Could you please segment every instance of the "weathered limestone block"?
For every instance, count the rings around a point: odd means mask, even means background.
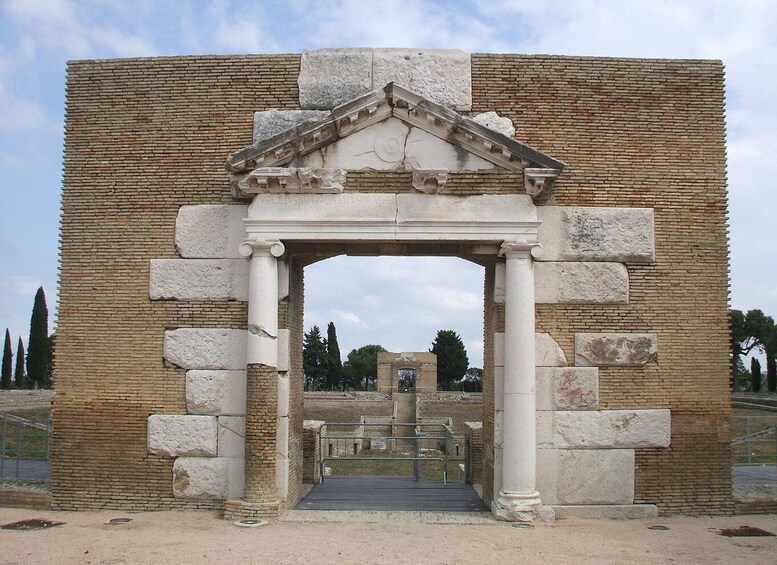
[[[556,341],[547,333],[537,333],[535,336],[535,365],[538,367],[562,367],[567,365],[566,357],[563,351]]]
[[[515,136],[515,128],[512,121],[508,118],[499,116],[496,112],[492,111],[471,116],[472,120],[481,125],[497,132],[507,137],[512,138]]]
[[[412,127],[407,135],[404,147],[404,163],[406,169],[446,169],[454,172],[465,171],[470,171],[495,168],[494,164],[472,153],[465,151],[454,145],[434,135],[419,128]]]
[[[152,259],[150,264],[149,295],[152,300],[239,300],[244,301],[248,300],[249,261],[244,259]]]
[[[575,338],[575,365],[580,366],[642,366],[648,363],[657,361],[657,335],[653,333],[576,333]]]
[[[279,372],[286,372],[290,370],[290,330],[286,329],[278,329],[277,347],[278,351],[278,359],[277,368]]]
[[[649,409],[645,410],[570,411],[538,412],[537,438],[539,446],[571,449],[576,448],[628,448],[651,447],[668,447],[670,443],[670,411],[666,409]]]
[[[217,424],[218,426],[218,456],[243,459],[245,455],[245,416],[219,416]]]
[[[176,498],[193,499],[226,499],[239,498],[243,496],[244,473],[244,459],[222,457],[214,458],[188,457],[178,457],[173,466],[173,494]]]
[[[300,107],[304,109],[331,109],[340,104],[347,102],[372,89],[372,49],[359,48],[357,49],[335,49],[303,50],[298,79]]]
[[[659,517],[658,506],[650,504],[629,504],[625,505],[557,505],[553,506],[556,519],[563,519],[573,517],[587,519],[611,519],[615,520],[632,519],[650,519]]]
[[[380,90],[390,82],[394,82],[412,90],[425,98],[460,111],[471,109],[471,63],[469,54],[458,50],[430,49],[419,50],[403,49],[323,49],[311,51],[303,51],[298,81],[301,109],[331,109],[371,90]]]
[[[326,118],[331,114],[327,111],[307,110],[272,110],[254,112],[253,141],[255,144],[268,139],[285,132],[305,122],[312,121],[318,121]]]
[[[632,504],[634,496],[634,449],[561,450],[557,449],[538,449],[537,455],[538,459],[537,488],[544,504]]]
[[[506,263],[501,262],[495,264],[495,278],[493,299],[495,303],[504,304],[506,296]]]
[[[415,189],[428,194],[441,194],[445,192],[445,186],[447,182],[448,173],[448,169],[431,169],[415,170],[412,171],[412,184]]]
[[[191,414],[230,415],[244,415],[246,406],[246,370],[189,370],[186,375],[186,390],[187,412]]]
[[[347,178],[346,170],[339,168],[301,167],[263,167],[252,170],[248,175],[234,177],[233,187],[236,187],[241,196],[246,197],[257,194],[266,193],[314,194],[338,194],[344,191]]]
[[[535,263],[535,302],[545,304],[627,304],[629,296],[629,280],[626,266],[620,263],[568,262]]]
[[[168,456],[215,456],[217,452],[217,427],[216,418],[212,416],[190,415],[150,415],[148,419],[147,441],[149,453]]]
[[[290,399],[290,378],[286,375],[278,374],[278,417],[288,417],[289,413]]]
[[[246,330],[211,328],[182,328],[174,330],[165,330],[163,354],[166,361],[172,364],[185,369],[215,369],[244,370],[246,366]]]
[[[598,368],[586,368],[566,367],[560,368],[538,367],[536,371],[536,402],[537,410],[594,410],[598,408]]]
[[[546,333],[535,333],[535,366],[540,367],[560,367],[568,365],[563,351],[560,347],[550,335]],[[504,332],[494,332],[494,363],[495,367],[504,367],[505,345],[505,336]]]
[[[471,59],[469,54],[461,50],[445,49],[373,49],[373,89],[383,88],[388,82],[394,82],[417,93],[427,99],[460,111],[470,110],[472,102],[471,67]]]
[[[538,261],[601,261],[643,263],[650,263],[655,260],[654,237],[654,214],[652,209],[639,208],[562,207],[550,206],[538,207],[538,216],[542,223],[539,229],[539,239],[543,247],[543,254]]]
[[[242,258],[239,252],[240,244],[245,240],[245,228],[242,220],[247,216],[248,207],[243,205],[193,205],[180,207],[176,221],[175,236],[176,247],[182,258]]]

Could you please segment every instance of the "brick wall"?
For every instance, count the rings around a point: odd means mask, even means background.
[[[517,138],[568,164],[556,185],[554,205],[649,207],[655,209],[656,264],[647,266],[629,265],[630,304],[621,306],[537,306],[537,330],[551,333],[572,360],[574,332],[645,331],[658,333],[658,363],[641,369],[600,369],[601,408],[670,408],[672,412],[671,448],[637,450],[635,502],[657,503],[662,512],[704,513],[731,512],[730,423],[727,312],[728,284],[723,68],[721,62],[605,59],[565,57],[473,55],[473,112],[493,110],[514,120]]]
[[[229,153],[250,143],[254,110],[297,108],[299,55],[279,55],[78,61],[69,65],[63,200],[60,299],[53,420],[52,507],[59,509],[115,507],[139,509],[219,507],[217,502],[186,502],[171,497],[172,459],[146,454],[146,421],[149,414],[184,413],[184,372],[162,362],[163,330],[181,327],[246,327],[246,305],[238,302],[149,301],[148,294],[149,259],[175,257],[174,220],[181,204],[232,203],[223,163]],[[637,451],[637,500],[659,504],[663,512],[732,512],[729,446],[726,195],[722,65],[713,61],[626,60],[535,56],[476,55],[472,57],[473,112],[493,110],[514,120],[517,138],[567,163],[568,167],[557,183],[555,205],[653,207],[656,220],[656,265],[629,265],[631,302],[623,306],[538,306],[537,330],[551,333],[571,359],[575,331],[650,331],[659,334],[659,362],[644,369],[603,369],[600,374],[602,408],[670,408],[672,412],[672,447]],[[508,191],[522,186],[520,175],[486,172],[450,175],[447,186],[460,194]],[[296,437],[301,439],[301,301],[281,313],[292,330],[292,411]],[[503,326],[503,310],[486,302],[484,430],[493,426],[493,368],[491,332]],[[349,173],[349,191],[412,191],[409,173]],[[484,492],[488,500],[492,467],[486,434]],[[291,283],[302,289],[301,266]],[[486,267],[486,296],[494,274]],[[290,501],[300,480],[290,479]]]

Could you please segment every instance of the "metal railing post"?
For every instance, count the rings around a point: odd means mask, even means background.
[[[2,446],[2,452],[0,460],[0,478],[4,478],[4,466],[6,455],[7,428],[7,415],[5,412],[3,415]]]
[[[324,468],[325,470],[324,462],[322,437],[322,427],[319,427],[318,434],[318,442],[319,446],[318,455],[318,461],[320,477],[320,482],[323,483],[324,481]]]
[[[15,478],[19,479],[20,462],[21,456],[22,434],[22,423],[17,421],[16,436],[17,439],[16,444],[16,463]]]
[[[750,416],[746,416],[746,439],[747,457],[746,461],[749,466],[751,463],[751,441],[750,432],[751,428],[750,421]]]

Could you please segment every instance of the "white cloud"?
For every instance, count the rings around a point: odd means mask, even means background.
[[[338,321],[342,321],[350,326],[361,327],[367,327],[367,324],[356,314],[352,312],[340,310],[335,309],[337,310],[333,310],[333,314]]]

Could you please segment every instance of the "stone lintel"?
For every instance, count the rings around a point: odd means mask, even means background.
[[[642,410],[570,411],[537,411],[537,438],[538,446],[546,448],[577,449],[626,449],[648,447],[669,447],[671,437],[671,424],[670,411],[666,409],[648,409]]]
[[[657,361],[657,334],[653,333],[576,333],[575,338],[575,365],[580,366],[643,366],[649,363]]]

